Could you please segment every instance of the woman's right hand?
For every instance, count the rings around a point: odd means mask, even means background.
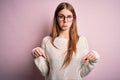
[[[43,50],[39,47],[35,48],[34,49],[33,55],[35,58],[39,58],[37,57],[41,56],[45,58],[46,58],[46,56]]]

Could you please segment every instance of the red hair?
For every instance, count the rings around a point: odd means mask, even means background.
[[[54,46],[55,46],[53,43],[56,37],[58,37],[60,33],[60,29],[61,30],[58,24],[57,17],[59,12],[63,9],[67,9],[72,12],[73,16],[73,22],[70,28],[69,35],[68,47],[67,54],[65,57],[63,65],[65,67],[67,67],[71,60],[74,52],[75,54],[76,52],[76,45],[79,39],[79,38],[78,34],[77,29],[76,14],[73,7],[71,7],[73,6],[68,3],[65,2],[61,3],[60,3],[57,8],[56,8],[53,22],[52,31],[50,35],[52,37],[52,41],[51,41]]]

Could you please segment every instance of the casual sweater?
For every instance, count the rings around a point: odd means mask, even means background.
[[[72,59],[70,63],[67,67],[63,68],[62,67],[62,66],[64,62],[65,57],[67,53],[67,51],[68,39],[62,38],[55,38],[54,43],[55,47],[56,46],[55,48],[51,42],[51,39],[53,39],[49,36],[45,36],[47,37],[44,37],[42,42],[41,47],[45,53],[45,56],[46,54],[47,58],[45,58],[41,56],[39,57],[34,59],[35,63],[37,67],[40,70],[41,74],[45,77],[45,80],[82,80],[83,77],[89,74],[94,67],[97,62],[98,62],[99,56],[97,52],[95,51],[92,52],[95,53],[97,59],[94,61],[88,61],[88,60],[83,62],[82,58],[87,54],[88,54],[89,50],[87,40],[84,36],[80,36],[80,37],[76,46],[77,46],[77,48],[76,55],[75,53],[72,57]],[[33,52],[34,54],[34,50],[33,48]]]

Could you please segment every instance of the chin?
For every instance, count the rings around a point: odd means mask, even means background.
[[[62,28],[63,31],[69,30],[69,28],[67,26],[66,28]]]

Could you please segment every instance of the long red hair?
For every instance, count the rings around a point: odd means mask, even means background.
[[[55,11],[54,18],[53,22],[52,31],[50,35],[52,37],[52,41],[51,41],[54,46],[54,44],[53,43],[56,37],[58,37],[60,33],[60,29],[61,30],[58,24],[57,17],[59,12],[63,9],[67,9],[72,12],[73,16],[73,22],[70,28],[69,35],[68,47],[67,54],[65,57],[64,61],[63,66],[66,67],[68,66],[72,58],[73,53],[76,53],[76,47],[79,37],[77,30],[77,29],[76,14],[74,9],[71,4],[70,4],[66,2],[62,2],[64,3],[60,3],[56,9]]]

